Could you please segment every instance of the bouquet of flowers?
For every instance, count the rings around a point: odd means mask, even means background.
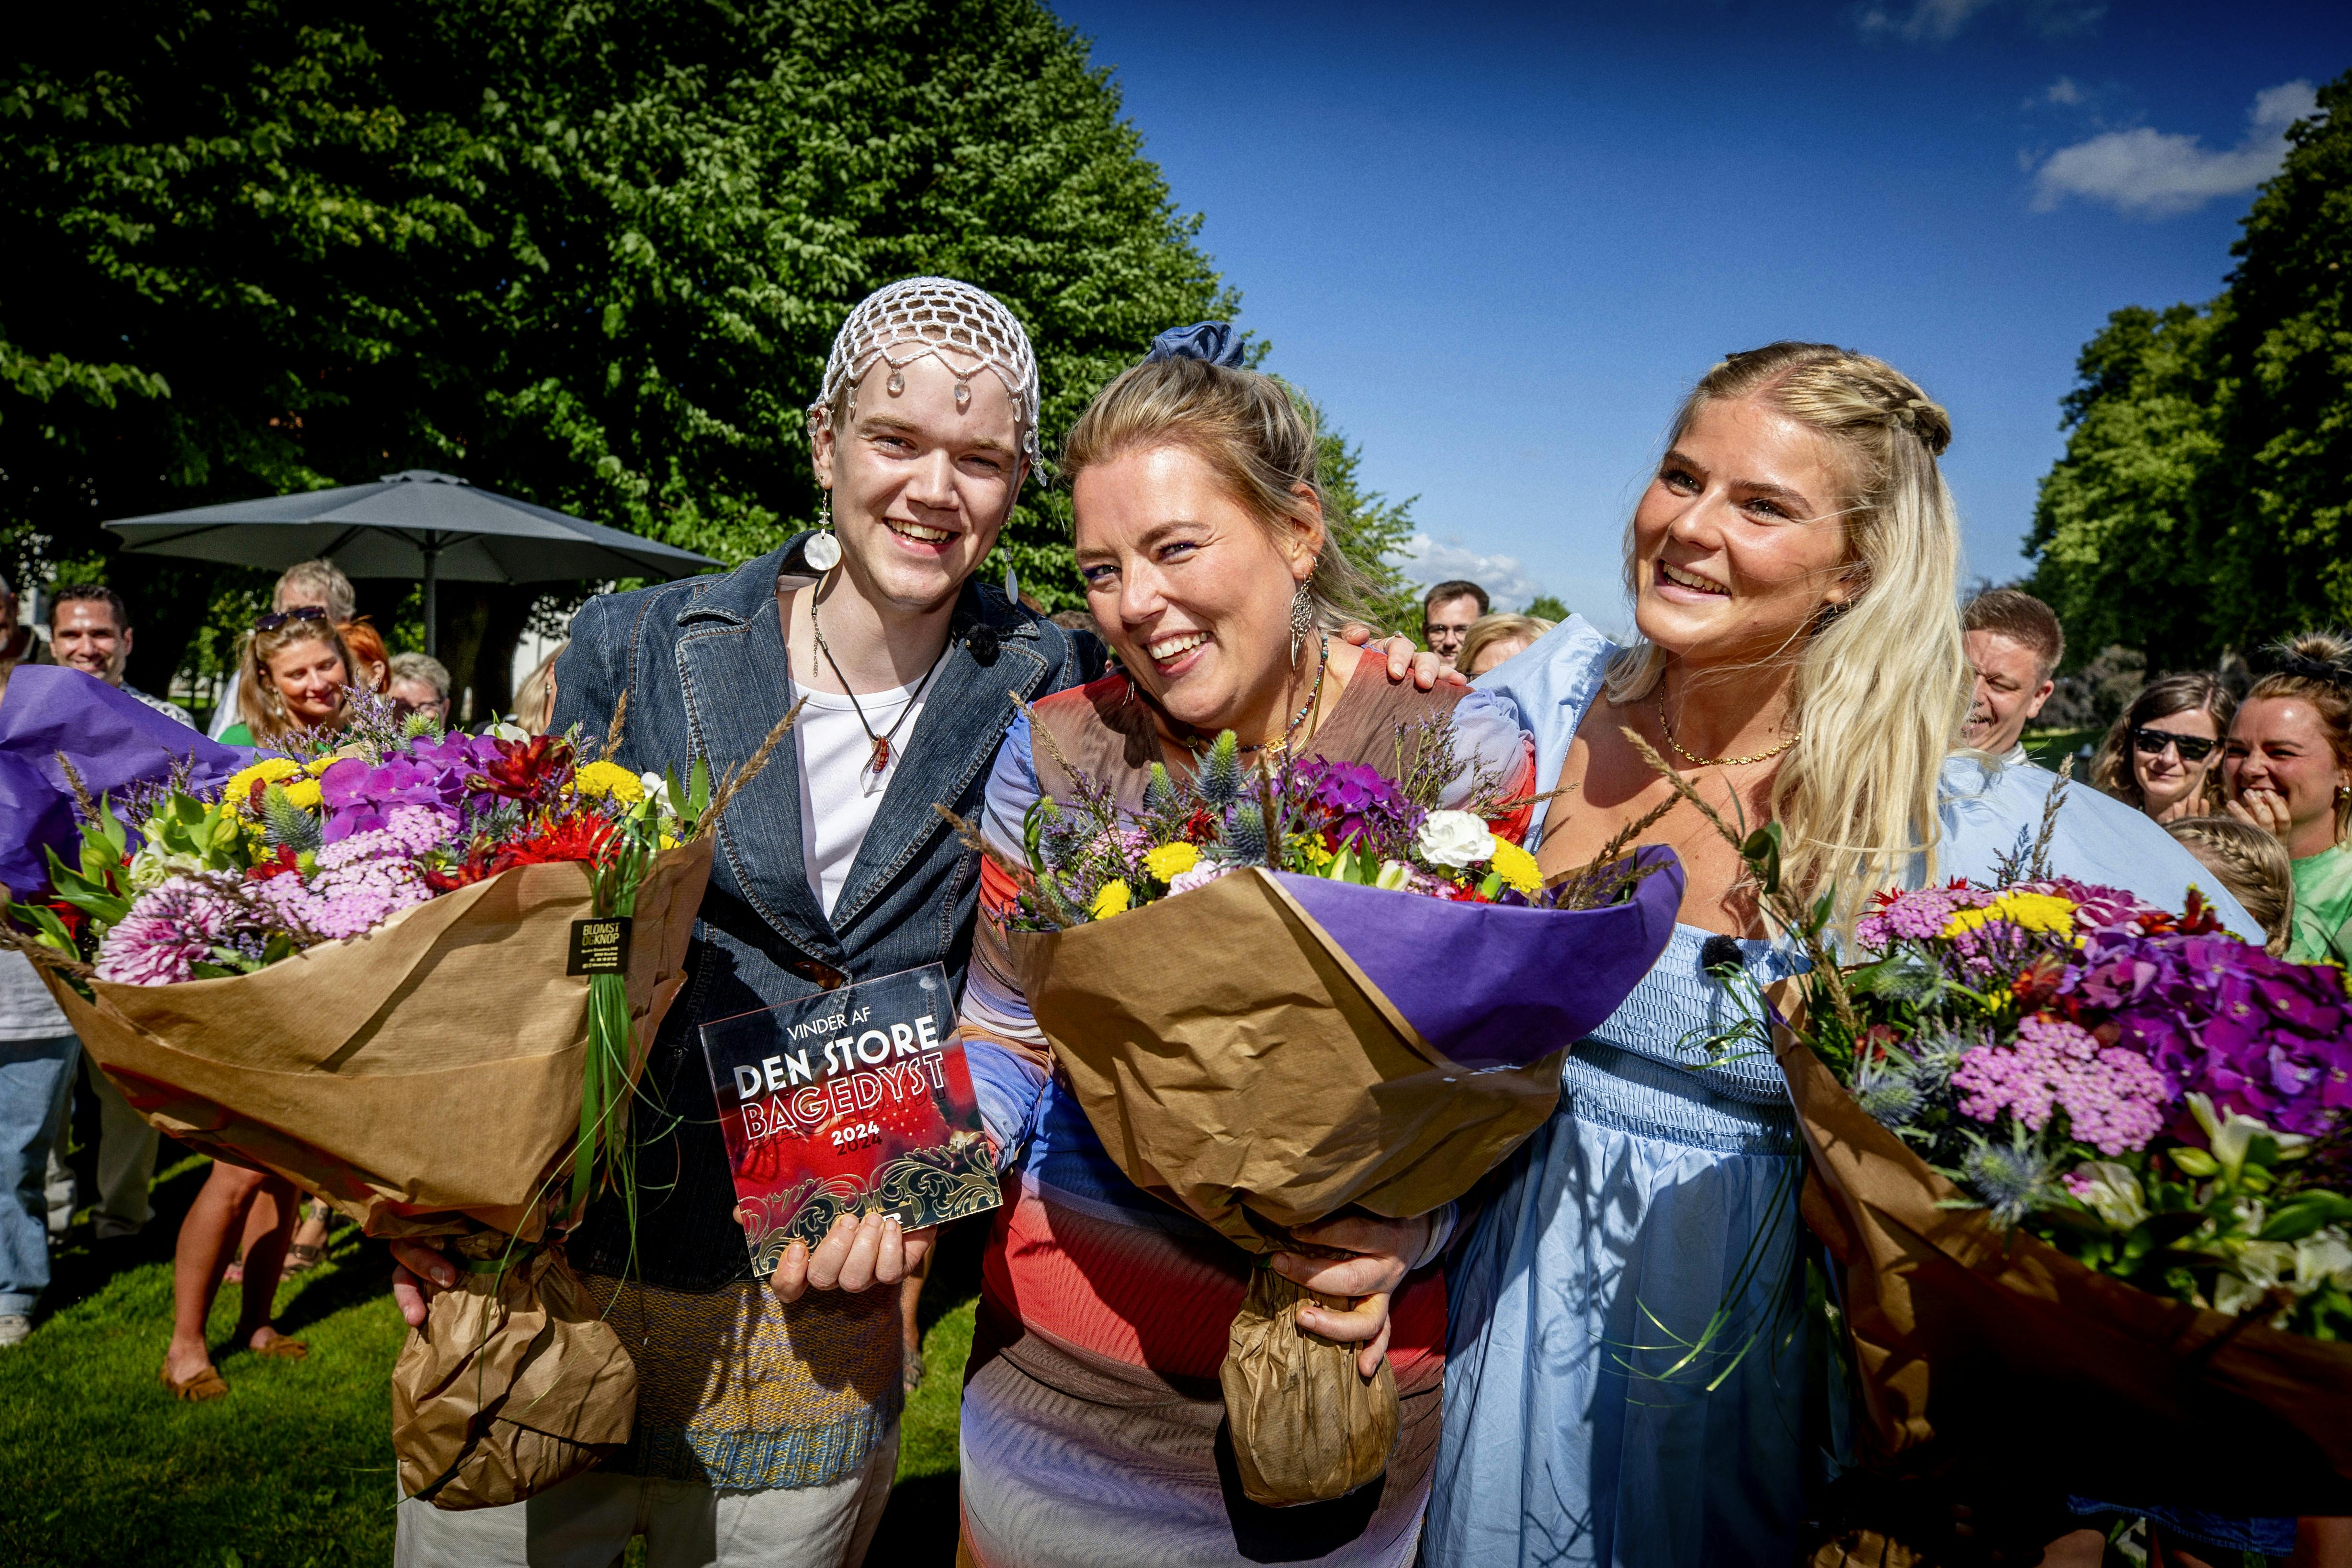
[[[629,1434],[635,1373],[548,1239],[573,1221],[602,1182],[629,1186],[627,1115],[633,1086],[663,1011],[682,984],[685,952],[710,861],[709,827],[763,752],[717,788],[700,760],[680,780],[584,758],[571,740],[507,732],[444,736],[427,715],[400,718],[388,702],[355,693],[352,723],[332,734],[299,735],[223,780],[198,784],[182,768],[80,805],[79,846],[71,862],[48,850],[49,886],[0,911],[0,939],[33,956],[87,1047],[136,1109],[163,1130],[313,1191],[374,1237],[445,1237],[468,1270],[405,1348],[394,1375],[395,1437],[406,1491],[452,1508],[507,1502],[578,1470]],[[482,1106],[497,1106],[495,1136],[483,1136]]]
[[[1593,864],[1546,887],[1528,852],[1491,823],[1527,818],[1492,780],[1473,779],[1464,810],[1438,807],[1454,768],[1449,720],[1440,717],[1398,732],[1394,772],[1317,756],[1245,768],[1231,734],[1219,737],[1189,782],[1153,767],[1136,810],[1072,768],[1074,801],[1039,800],[1023,825],[1027,864],[997,868],[1017,885],[1006,938],[1034,1014],[1102,1144],[1129,1177],[1256,1253],[1288,1245],[1288,1231],[1353,1205],[1392,1218],[1428,1213],[1460,1197],[1533,1132],[1558,1104],[1561,1055],[1612,1011],[1664,949],[1680,901],[1681,869],[1669,851],[1630,851],[1630,832]],[[1381,1473],[1397,1427],[1395,1385],[1385,1368],[1367,1390],[1348,1349],[1296,1332],[1297,1287],[1260,1268],[1232,1335],[1223,1378],[1241,1478],[1252,1499],[1276,1504],[1339,1496]]]
[[[2042,843],[1996,885],[1952,884],[1876,897],[1842,955],[1826,935],[1830,899],[1804,907],[1779,885],[1775,831],[1736,836],[1765,904],[1815,959],[1786,1022],[1750,990],[1743,1025],[1717,1044],[1774,1050],[1787,1072],[1810,1155],[1805,1215],[1839,1268],[1832,1300],[1881,1470],[1929,1474],[1962,1457],[2084,1494],[2263,1514],[2337,1512],[2352,1503],[2352,1199],[2346,1156],[2352,1103],[2352,1007],[2340,969],[2286,962],[2225,933],[2194,894],[2179,913],[2049,873]],[[2053,1416],[2032,1430],[2015,1418],[2032,1409]]]

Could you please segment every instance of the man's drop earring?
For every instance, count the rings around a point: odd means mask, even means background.
[[[804,561],[821,573],[828,571],[840,562],[841,549],[836,534],[833,531],[830,507],[830,489],[821,489],[818,531],[807,540],[803,550]]]

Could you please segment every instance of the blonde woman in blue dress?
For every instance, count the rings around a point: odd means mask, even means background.
[[[1652,975],[1566,1064],[1561,1110],[1538,1133],[1460,1244],[1453,1263],[1444,1434],[1423,1542],[1427,1562],[1446,1568],[1505,1564],[1730,1565],[1791,1563],[1819,1433],[1808,1431],[1804,1334],[1790,1312],[1799,1168],[1785,1081],[1760,1052],[1713,1061],[1701,1041],[1731,1021],[1723,989],[1706,971],[1732,959],[1767,984],[1799,967],[1768,935],[1734,852],[1685,806],[1642,835],[1676,849],[1689,878],[1676,933]],[[1785,879],[1838,894],[1844,925],[1874,889],[1958,875],[1982,878],[2039,826],[2053,775],[1955,750],[1969,684],[1956,601],[1959,530],[1937,461],[1951,434],[1945,412],[1883,361],[1822,345],[1782,343],[1730,358],[1705,376],[1685,407],[1627,533],[1627,576],[1640,636],[1622,648],[1574,618],[1475,684],[1509,699],[1537,745],[1537,778],[1564,791],[1538,809],[1538,862],[1548,873],[1580,863],[1672,793],[1624,732],[1637,733],[1727,817],[1781,825]],[[2146,817],[2084,787],[2066,796],[2052,851],[2056,870],[2177,906],[2201,869]],[[2226,893],[2208,893],[2232,930],[2256,931]]]

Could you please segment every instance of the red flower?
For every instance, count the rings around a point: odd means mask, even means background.
[[[247,873],[247,880],[263,881],[289,873],[299,874],[300,870],[297,854],[290,846],[280,844],[274,848],[271,858],[249,869]]]
[[[528,802],[545,803],[553,800],[572,771],[573,750],[567,741],[539,735],[521,744],[499,742],[499,757],[485,765],[481,775],[474,780],[475,787],[502,797]]]
[[[520,865],[577,862],[595,862],[604,857],[616,831],[608,820],[584,813],[559,820],[541,819],[530,836],[503,844],[477,843],[459,865],[446,873],[427,869],[425,880],[436,894],[443,894],[487,879]]]

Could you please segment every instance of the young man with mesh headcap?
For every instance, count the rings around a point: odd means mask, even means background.
[[[629,702],[619,762],[637,770],[707,757],[716,772],[744,761],[795,703],[805,704],[789,740],[725,813],[682,992],[662,1025],[632,1118],[639,1188],[634,1227],[617,1197],[600,1199],[566,1249],[638,1362],[636,1434],[620,1458],[519,1506],[448,1514],[410,1499],[400,1509],[397,1559],[403,1565],[613,1562],[630,1533],[646,1534],[648,1568],[674,1563],[850,1564],[861,1560],[889,1492],[903,1397],[898,1286],[931,1240],[877,1217],[840,1226],[814,1251],[795,1241],[771,1281],[752,1278],[698,1030],[701,1022],[780,1004],[835,984],[943,962],[960,988],[971,946],[978,869],[933,806],[976,815],[992,753],[1017,705],[1101,674],[1101,648],[975,580],[1039,455],[1037,369],[1025,332],[1001,302],[967,284],[926,277],[887,286],[856,308],[836,339],[810,421],[815,470],[833,524],[725,574],[603,597],[578,612],[558,673],[553,729],[603,734],[625,691]],[[422,1292],[454,1279],[449,1262],[425,1248],[397,1244],[396,1291],[413,1323],[423,1321]],[[1409,646],[1390,643],[1391,670],[1402,676]]]

